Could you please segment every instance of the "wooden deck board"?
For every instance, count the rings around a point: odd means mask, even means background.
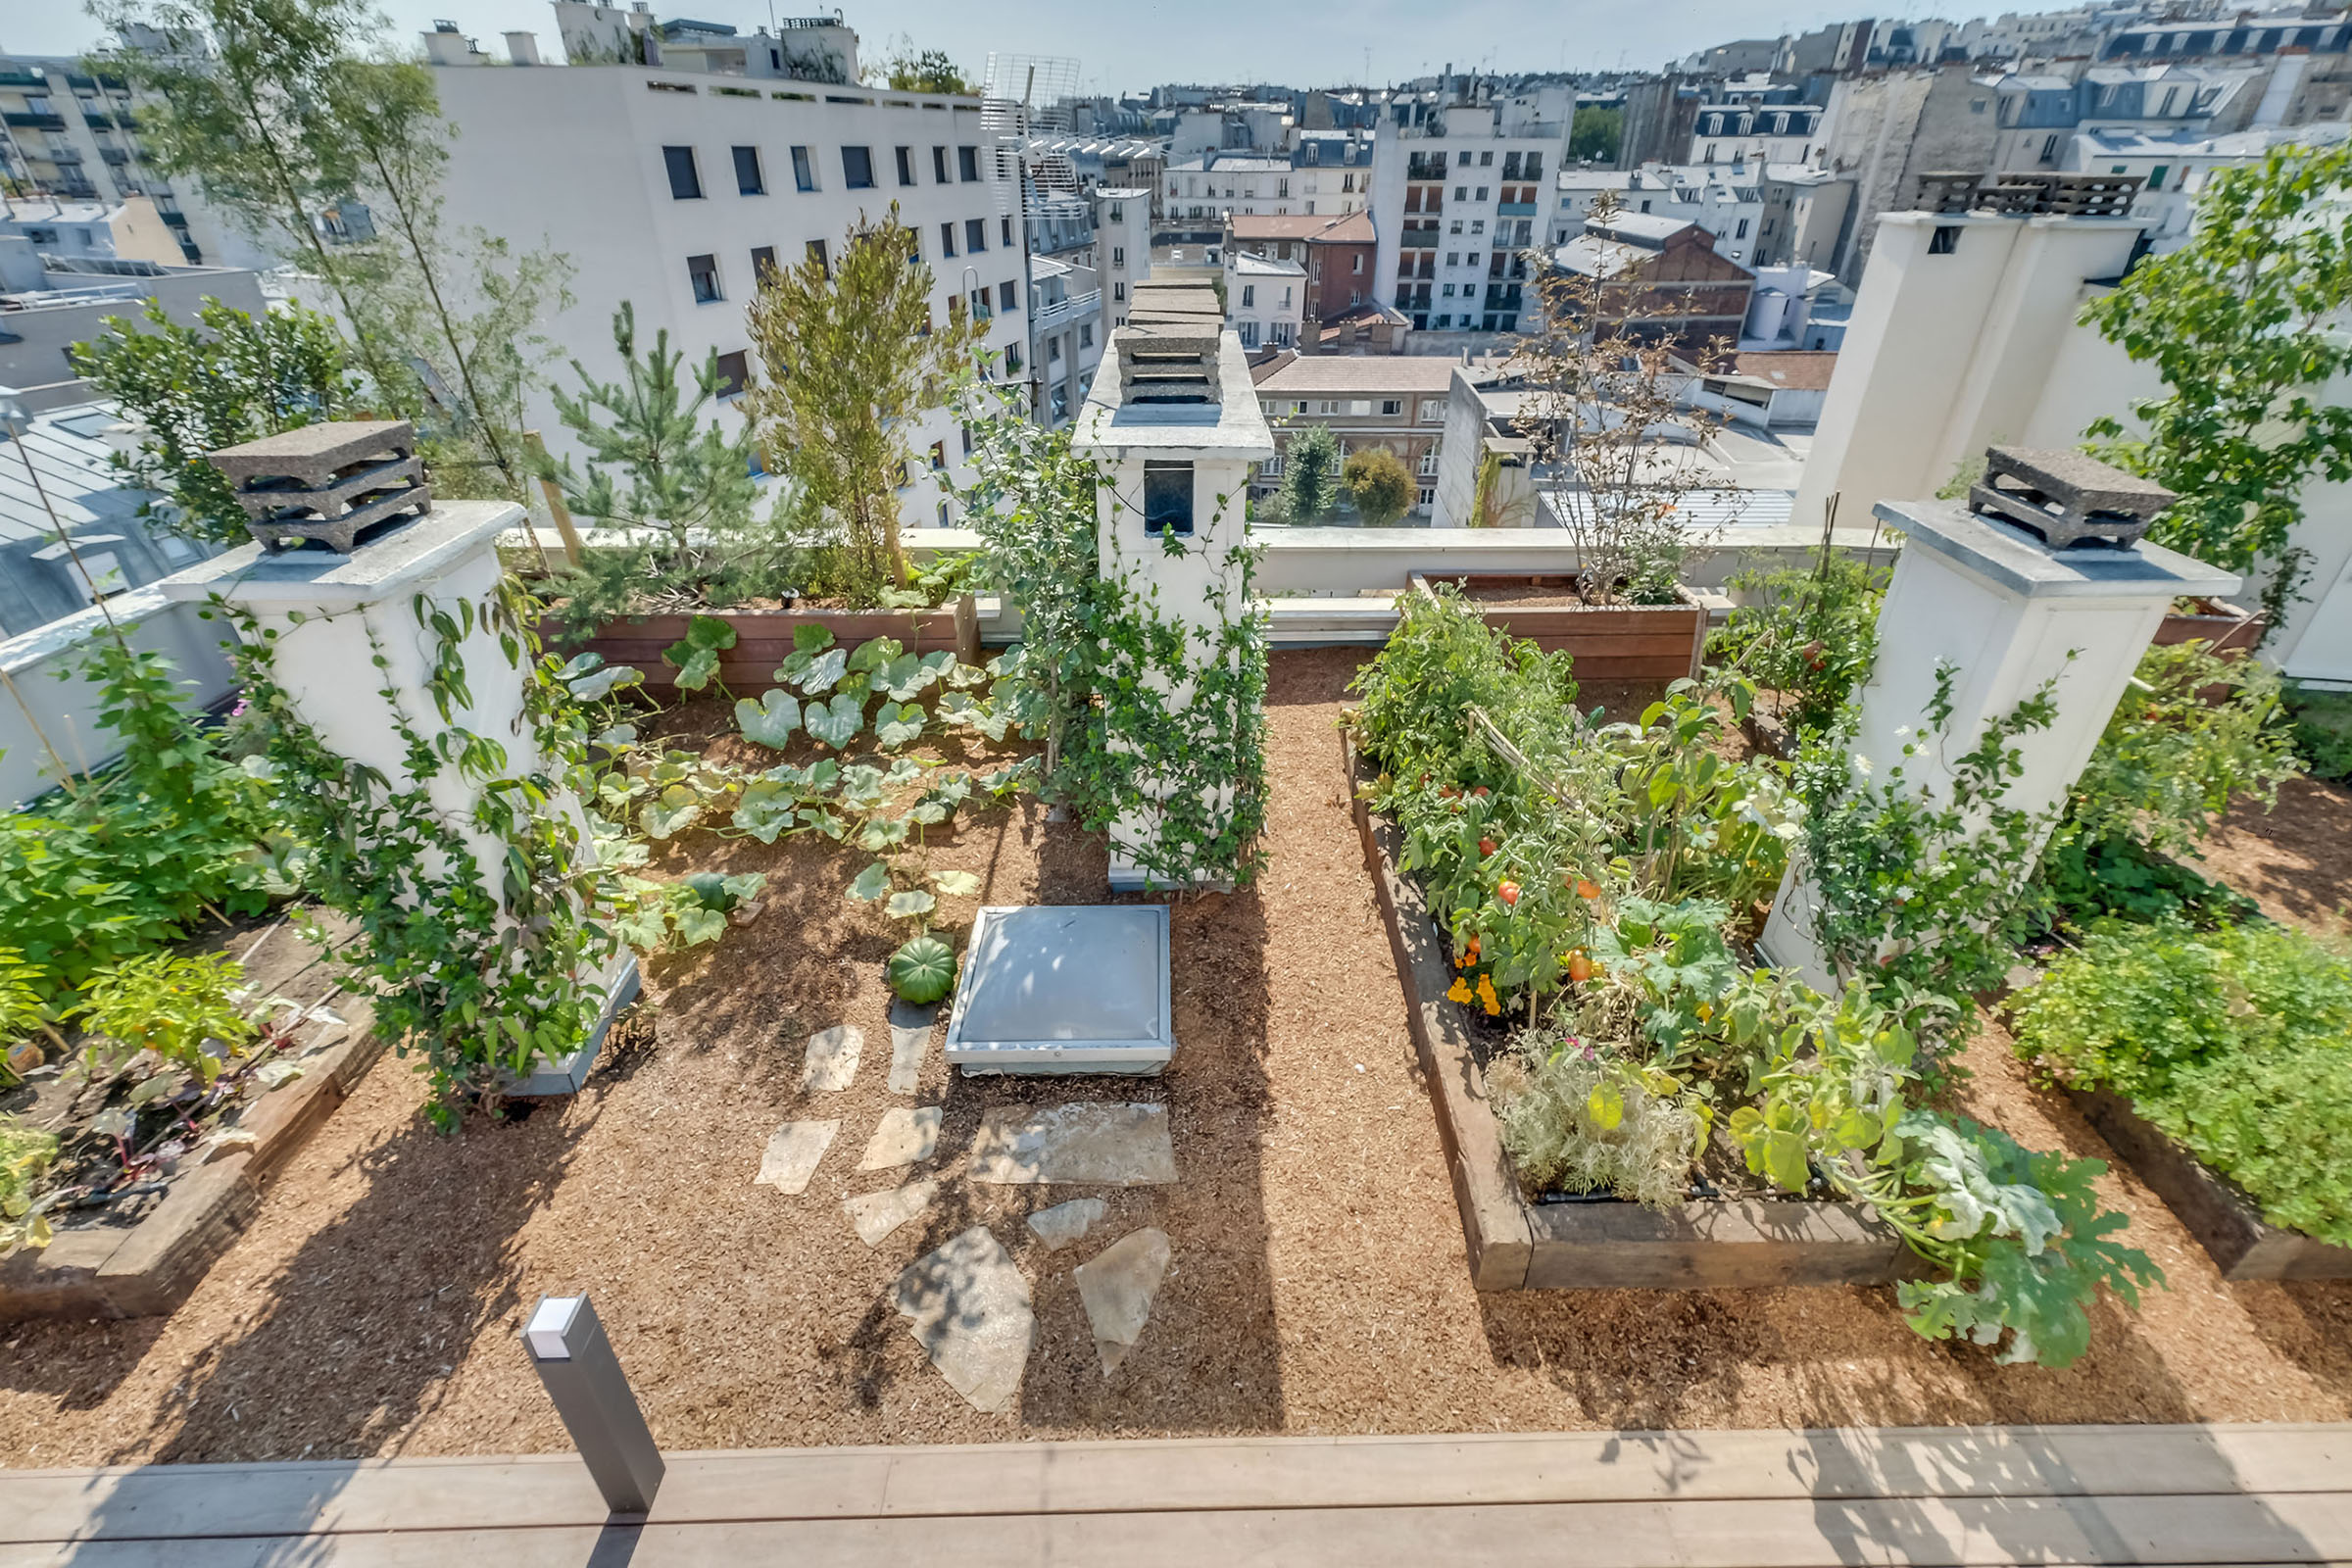
[[[1368,1439],[1272,1439],[679,1453],[643,1527],[614,1527],[571,1456],[0,1472],[0,1564],[453,1563],[494,1555],[500,1568],[767,1560],[903,1564],[952,1552],[963,1563],[1365,1564],[1500,1560],[1508,1553],[1595,1566],[1884,1563],[2256,1563],[2352,1561],[2352,1427],[2285,1426],[1787,1431]]]

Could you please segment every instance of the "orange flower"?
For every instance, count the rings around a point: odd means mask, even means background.
[[[1464,1004],[1469,1004],[1473,999],[1473,993],[1466,979],[1457,977],[1446,994],[1447,1000]]]
[[[1499,1001],[1490,976],[1482,976],[1477,989],[1477,996],[1488,1015],[1498,1015],[1500,1010]]]

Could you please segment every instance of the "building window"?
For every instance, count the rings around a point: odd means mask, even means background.
[[[794,172],[796,189],[802,192],[811,192],[817,189],[813,172],[813,166],[807,146],[792,146],[790,152]]]
[[[1254,309],[1254,285],[1245,285],[1242,290],[1242,297],[1241,304],[1244,309]]]
[[[1126,283],[1122,280],[1114,280],[1112,287],[1112,298],[1114,302],[1126,302]]]
[[[992,315],[990,291],[984,286],[972,291],[970,295],[971,307],[975,319],[982,321],[990,319]]]
[[[1008,374],[1017,375],[1023,370],[1024,363],[1020,348],[1017,344],[1008,344],[1004,351],[1005,369]]]
[[[1454,190],[1454,201],[1459,202],[1467,201],[1469,187],[1465,185],[1457,185]]]
[[[1016,283],[1011,280],[1005,280],[999,284],[999,310],[1010,313],[1018,308]]]
[[[1360,275],[1363,270],[1363,265],[1364,259],[1362,254],[1359,250],[1351,257],[1351,273]]]
[[[970,253],[977,254],[987,250],[986,230],[984,219],[966,219],[964,225],[966,248]]]
[[[1122,269],[1126,266],[1123,246],[1112,246],[1111,264],[1114,269]]]
[[[967,421],[960,424],[960,443],[962,456],[968,457],[972,455],[974,448],[973,426]]]
[[[944,258],[954,258],[956,254],[954,223],[950,221],[943,221],[940,226],[941,238],[941,253]]]
[[[869,189],[875,186],[870,149],[862,146],[843,146],[842,153],[846,187],[850,189]]]
[[[1480,152],[1479,162],[1482,167],[1492,167],[1494,160],[1494,153],[1491,149]]]
[[[755,247],[751,253],[752,268],[756,287],[763,284],[767,273],[776,270],[776,255],[773,247]]]
[[[1933,232],[1928,253],[1934,255],[1946,255],[1955,253],[1962,231],[1960,225],[1936,225]]]
[[[807,241],[806,253],[808,260],[826,276],[830,278],[830,268],[826,242],[823,238]]]
[[[1001,243],[1006,249],[1012,248],[1015,242],[1013,237],[1012,220],[1009,216],[1002,216],[1000,220]]]
[[[977,146],[964,145],[957,148],[958,170],[962,182],[977,182],[981,177]]]
[[[1381,402],[1380,411],[1383,416],[1396,416],[1402,413],[1402,401],[1398,399],[1388,399]]]
[[[1434,505],[1435,491],[1433,487],[1421,487],[1418,491],[1418,503],[1420,510],[1427,511]]]
[[[949,148],[935,145],[933,149],[933,156],[935,182],[943,184],[950,182],[948,156]]]
[[[1144,483],[1145,530],[1150,535],[1170,534],[1187,537],[1194,533],[1194,468],[1190,462],[1146,460]]]
[[[764,193],[763,177],[758,148],[753,146],[736,146],[731,149],[740,195],[759,195]]]
[[[1749,225],[1749,220],[1742,218],[1738,220],[1734,239],[1742,239],[1746,237]]]
[[[1048,351],[1048,361],[1049,365],[1058,363],[1062,357],[1062,338],[1058,333],[1049,337],[1047,341]]]
[[[704,194],[700,179],[694,150],[691,146],[665,146],[662,151],[673,200],[700,199]]]
[[[717,379],[716,384],[717,395],[722,399],[735,397],[747,390],[749,378],[748,356],[744,350],[718,355],[716,361]]]
[[[917,183],[911,157],[911,148],[906,146],[897,146],[895,151],[897,178],[900,186],[912,186]]]
[[[690,282],[695,300],[699,304],[717,302],[722,299],[714,256],[709,255],[689,256],[687,261]]]
[[[1093,323],[1088,321],[1080,323],[1079,332],[1079,346],[1083,349],[1092,347],[1094,343]]]
[[[929,450],[929,464],[933,471],[944,471],[947,466],[947,459],[946,446],[944,440],[932,444]]]

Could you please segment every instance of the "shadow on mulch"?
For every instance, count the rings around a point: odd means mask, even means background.
[[[455,1137],[437,1131],[420,1115],[356,1157],[368,1190],[307,1241],[259,1294],[266,1301],[235,1335],[208,1345],[188,1360],[178,1384],[149,1412],[146,1429],[118,1438],[117,1458],[194,1463],[258,1450],[325,1458],[374,1455],[432,1407],[438,1390],[482,1335],[526,1305],[517,1293],[514,1239],[564,1178],[571,1151],[597,1120],[590,1115],[538,1115],[504,1123],[471,1116]],[[396,1318],[385,1305],[405,1299],[412,1309]]]

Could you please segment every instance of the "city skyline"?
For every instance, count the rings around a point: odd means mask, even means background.
[[[1225,0],[1192,0],[1182,7],[1149,3],[1112,12],[1076,0],[1039,0],[993,15],[943,0],[853,0],[841,8],[870,60],[896,53],[903,45],[942,49],[976,78],[991,52],[1078,57],[1086,92],[1115,95],[1172,81],[1382,86],[1442,71],[1516,74],[1541,71],[1652,70],[1696,49],[1739,38],[1801,31],[1863,15],[1849,5],[1815,3],[1764,9],[1728,0],[1691,0],[1663,17],[1657,10],[1591,2],[1542,8],[1519,0],[1469,0],[1448,10],[1440,28],[1427,8],[1397,0],[1368,0],[1344,12],[1353,43],[1340,41],[1324,14],[1302,8],[1268,8]],[[562,54],[547,0],[387,0],[388,39],[407,49],[438,20],[449,19],[495,57],[502,57],[501,32],[532,30],[551,61]],[[0,48],[27,54],[72,55],[91,46],[102,36],[98,24],[76,5],[50,0],[0,32]],[[731,24],[747,32],[805,8],[758,0],[677,0],[656,14]]]

